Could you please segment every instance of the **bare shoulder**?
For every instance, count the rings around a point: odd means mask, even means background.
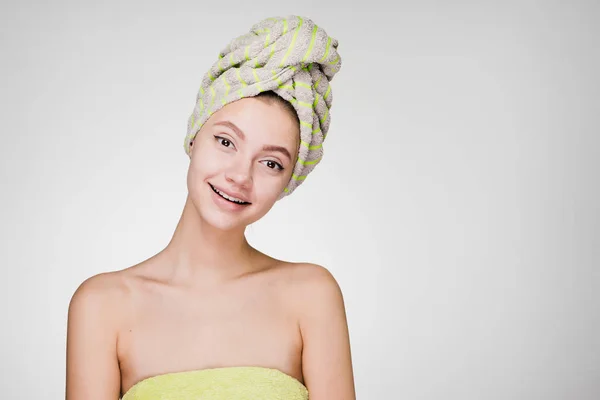
[[[340,291],[339,285],[333,274],[325,267],[321,265],[312,263],[296,263],[291,265],[293,280],[298,286],[300,290],[332,291],[335,292]]]
[[[337,281],[328,269],[320,265],[307,263],[297,265],[295,273],[296,289],[295,297],[299,318],[299,326],[302,339],[302,369],[304,380],[312,399],[344,400],[355,399],[355,393],[348,327],[344,302],[341,289]]]
[[[328,308],[339,311],[343,310],[343,296],[341,288],[333,274],[325,267],[321,265],[312,263],[295,263],[290,266],[291,270],[290,273],[291,277],[290,281],[291,289],[294,293],[294,297],[299,304],[299,308],[305,312],[317,307],[323,309],[326,304]]]
[[[120,377],[117,347],[119,326],[121,322],[123,298],[127,292],[127,288],[123,280],[123,274],[119,272],[108,272],[95,275],[83,281],[75,291],[70,300],[68,312],[67,335],[66,399],[87,399],[92,400],[99,399],[118,398],[120,387]]]
[[[85,279],[76,289],[71,298],[69,305],[69,315],[70,319],[78,317],[82,314],[92,313],[97,313],[96,316],[106,320],[116,320],[119,307],[128,291],[124,271],[113,271],[100,273]]]
[[[84,280],[77,288],[72,297],[71,302],[84,302],[88,299],[92,298],[99,299],[105,299],[106,301],[110,301],[116,297],[124,295],[127,289],[127,286],[125,282],[125,270],[105,272],[94,275]]]

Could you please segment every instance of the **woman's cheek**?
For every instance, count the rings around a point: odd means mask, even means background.
[[[202,143],[202,147],[197,149],[199,150],[194,160],[195,164],[194,168],[200,171],[209,172],[216,169],[224,161],[220,155],[218,150],[213,148],[211,150],[211,143]]]

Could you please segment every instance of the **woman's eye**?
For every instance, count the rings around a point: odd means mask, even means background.
[[[219,141],[219,143],[225,147],[232,147],[232,142],[229,140],[225,138],[218,136],[214,136],[217,141]]]
[[[276,162],[271,160],[267,160],[265,165],[270,168],[272,169],[276,169],[280,171],[284,169],[282,165]]]

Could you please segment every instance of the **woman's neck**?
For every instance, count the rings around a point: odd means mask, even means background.
[[[173,283],[179,282],[192,285],[198,283],[204,285],[216,284],[242,275],[252,270],[253,266],[253,257],[259,253],[247,242],[245,235],[245,227],[227,231],[219,230],[202,220],[188,196],[180,219],[171,240],[167,246],[161,253],[161,261],[170,266],[172,274]]]

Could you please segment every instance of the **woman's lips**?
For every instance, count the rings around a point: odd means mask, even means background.
[[[211,187],[215,192],[228,200],[238,203],[251,203],[245,199],[242,195],[232,194],[226,191],[216,187],[210,183],[209,184]]]
[[[222,208],[233,211],[239,211],[252,203],[243,203],[243,204],[228,200],[215,191],[215,188],[209,183],[212,192],[213,200]]]

